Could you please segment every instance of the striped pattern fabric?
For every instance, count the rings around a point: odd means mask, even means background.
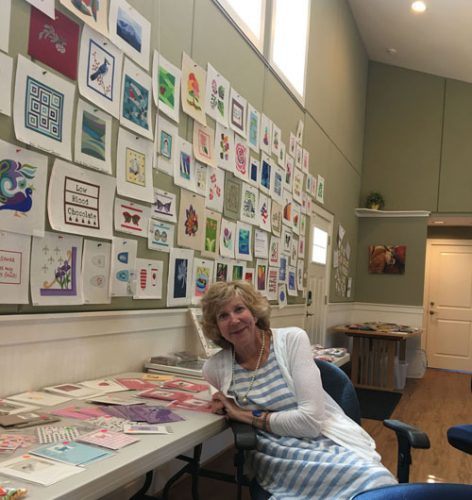
[[[248,453],[248,462],[260,485],[266,490],[272,493],[272,499],[296,500],[311,499],[349,499],[355,493],[387,484],[396,484],[395,478],[382,465],[370,462],[323,436],[311,439],[280,436],[258,430],[258,439],[257,450]],[[267,363],[260,368],[248,397],[247,409],[262,409],[272,411],[281,411],[296,408],[297,402],[285,383],[275,357],[271,343],[271,350]],[[245,395],[254,373],[236,364],[234,368],[234,377],[229,391],[234,397]]]

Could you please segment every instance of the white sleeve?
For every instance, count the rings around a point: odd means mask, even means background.
[[[320,434],[322,423],[325,417],[325,406],[324,391],[319,370],[312,357],[310,343],[307,335],[302,329],[297,329],[288,335],[286,344],[288,371],[292,378],[294,395],[297,402],[297,408],[278,412],[271,413],[269,424],[272,432],[282,436],[305,437],[315,438]]]

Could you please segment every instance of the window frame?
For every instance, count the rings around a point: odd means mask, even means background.
[[[312,225],[312,233],[310,253],[310,264],[316,264],[322,266],[326,266],[328,262],[329,235],[328,231],[316,225],[316,223]],[[320,245],[315,245],[315,234],[316,230],[321,231],[326,234],[326,245],[324,248]],[[325,260],[324,262],[314,260],[314,248],[322,249],[324,250]]]

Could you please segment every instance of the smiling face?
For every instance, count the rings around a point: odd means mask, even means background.
[[[222,337],[235,346],[248,344],[256,341],[256,319],[253,314],[241,298],[236,295],[226,303],[221,309],[216,316],[216,322]]]

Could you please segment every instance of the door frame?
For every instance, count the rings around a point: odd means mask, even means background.
[[[426,247],[425,264],[424,292],[423,297],[423,335],[421,335],[421,347],[424,351],[428,362],[428,339],[429,333],[428,329],[429,321],[429,307],[430,299],[429,301],[431,279],[432,251],[433,247],[439,245],[463,245],[472,246],[472,239],[450,239],[428,238]]]
[[[316,218],[319,217],[327,221],[329,229],[328,232],[328,244],[327,259],[325,267],[325,282],[324,293],[325,299],[323,315],[322,314],[320,329],[322,333],[322,338],[316,340],[325,346],[326,338],[326,328],[328,312],[329,295],[331,274],[332,252],[333,233],[334,225],[334,215],[322,207],[314,203],[310,214],[309,227],[308,249],[307,264],[306,273],[307,271],[307,286],[308,284],[309,266],[314,265],[311,261],[311,255],[313,240],[313,228]],[[305,321],[308,315],[308,306],[306,301],[305,304]],[[307,288],[307,298],[308,296],[308,287]],[[316,339],[310,339],[312,342]]]

